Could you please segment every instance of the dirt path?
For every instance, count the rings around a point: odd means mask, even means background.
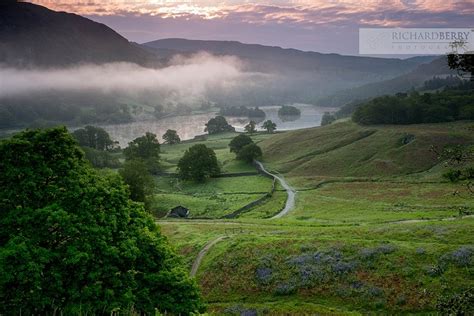
[[[288,196],[286,202],[284,209],[280,212],[271,218],[271,219],[275,219],[280,218],[284,216],[293,209],[295,205],[295,201],[296,191],[287,183],[283,177],[273,174],[266,170],[262,163],[258,161],[255,161],[255,162],[260,170],[266,174],[278,180],[282,186],[286,191]]]
[[[272,219],[280,218],[284,216],[294,208],[296,192],[284,179],[284,178],[271,173],[266,170],[261,162],[256,161],[257,166],[261,171],[274,178],[278,180],[282,186],[286,191],[288,196],[286,202],[284,209],[280,212],[271,218]],[[195,276],[199,268],[204,257],[210,250],[214,245],[226,238],[229,236],[221,236],[207,243],[204,247],[199,253],[194,262],[191,269],[190,276],[193,277]]]
[[[204,248],[200,251],[192,266],[190,274],[191,278],[195,276],[204,257],[214,245],[223,240],[227,238],[227,236],[221,236],[207,243]]]

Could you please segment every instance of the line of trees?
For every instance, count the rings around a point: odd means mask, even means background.
[[[357,107],[351,118],[356,122],[362,124],[406,124],[446,122],[458,120],[470,120],[474,119],[474,90],[470,89],[462,90],[449,89],[441,92],[420,94],[418,92],[414,92],[409,95],[384,96],[376,98]]]

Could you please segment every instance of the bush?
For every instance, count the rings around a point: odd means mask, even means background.
[[[442,315],[474,315],[474,288],[471,288],[462,292],[440,297],[437,304],[437,308],[438,312]]]

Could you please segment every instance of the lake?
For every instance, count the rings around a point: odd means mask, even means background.
[[[167,129],[172,129],[177,131],[182,140],[187,140],[199,135],[205,134],[204,129],[206,123],[217,113],[209,113],[205,114],[200,114],[181,116],[176,116],[150,121],[142,121],[123,124],[99,125],[109,133],[112,139],[118,141],[121,147],[126,147],[128,143],[134,139],[143,135],[147,132],[151,132],[157,135],[161,141],[161,136],[165,133]],[[277,124],[277,130],[292,130],[320,126],[323,113],[334,110],[335,109],[304,104],[294,104],[294,106],[300,109],[301,113],[300,117],[279,117],[278,112],[279,106],[272,106],[260,107],[266,114],[265,120],[271,120]],[[244,126],[249,123],[250,119],[237,117],[226,117],[227,121],[239,131],[244,131]],[[260,131],[261,123],[260,121],[258,125]]]

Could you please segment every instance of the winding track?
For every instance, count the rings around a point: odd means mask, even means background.
[[[204,256],[208,253],[211,248],[216,244],[227,237],[228,236],[221,236],[207,243],[204,248],[200,251],[192,266],[190,274],[191,278],[195,276]]]
[[[266,170],[261,162],[255,161],[259,169],[264,173],[278,180],[282,186],[286,191],[288,196],[286,202],[284,209],[270,219],[275,219],[280,218],[284,216],[294,208],[295,204],[295,199],[296,193],[294,189],[280,176],[273,174]],[[204,257],[210,250],[213,246],[229,236],[221,236],[207,243],[202,250],[201,250],[193,263],[190,274],[191,278],[195,276],[199,268]]]
[[[260,170],[264,173],[278,180],[282,186],[286,191],[288,196],[286,202],[284,209],[280,212],[271,218],[271,219],[275,219],[283,217],[293,209],[295,205],[295,201],[296,191],[287,183],[283,177],[273,174],[266,170],[263,165],[260,161],[255,161],[255,162]]]

